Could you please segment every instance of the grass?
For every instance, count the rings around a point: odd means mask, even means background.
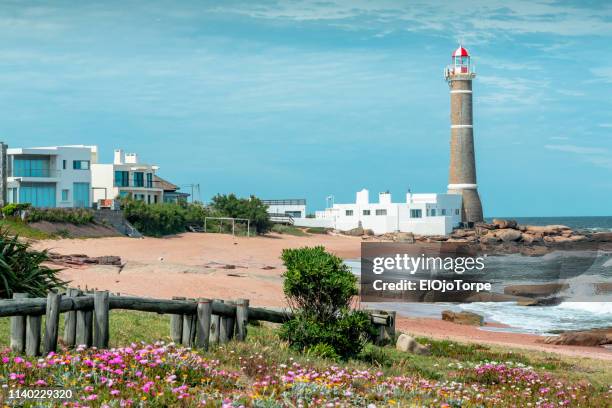
[[[271,231],[274,232],[281,234],[284,234],[296,236],[306,236],[308,235],[303,229],[293,226],[278,224],[274,224]]]
[[[310,227],[306,229],[306,232],[310,234],[322,234],[324,235],[328,233],[331,229],[332,228],[318,227]]]
[[[430,344],[431,355],[425,356],[403,353],[390,346],[382,347],[368,344],[358,358],[344,362],[332,361],[292,350],[286,343],[279,340],[273,324],[262,325],[250,325],[248,329],[248,340],[244,342],[233,342],[223,347],[212,347],[207,357],[219,360],[221,368],[228,370],[239,370],[242,364],[240,359],[248,356],[260,355],[259,361],[267,361],[270,365],[294,362],[321,370],[332,365],[339,365],[347,369],[376,369],[388,376],[417,375],[425,379],[459,381],[461,368],[489,361],[520,363],[529,366],[542,373],[550,373],[559,378],[575,381],[588,381],[604,393],[612,382],[612,362],[608,361],[564,356],[536,351],[528,351],[503,347],[460,343],[447,340],[436,340],[428,338],[418,338],[419,343]],[[110,347],[117,347],[140,341],[149,343],[159,340],[170,342],[169,332],[170,316],[144,312],[112,310],[110,316]],[[7,347],[9,343],[10,318],[0,318],[0,347]],[[63,333],[63,317],[60,321],[60,334]]]
[[[0,228],[6,229],[10,234],[15,235],[19,235],[20,237],[39,240],[50,239],[55,238],[55,236],[51,234],[33,228],[26,223],[22,221],[14,219],[2,219],[0,222]]]

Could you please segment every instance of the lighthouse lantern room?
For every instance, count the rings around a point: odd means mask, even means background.
[[[475,76],[475,69],[471,64],[471,60],[468,51],[464,47],[460,45],[452,54],[452,63],[446,67],[445,72],[445,79],[450,80],[473,79]]]

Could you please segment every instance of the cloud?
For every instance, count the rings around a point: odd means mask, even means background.
[[[608,150],[604,148],[594,147],[588,147],[566,144],[560,145],[545,145],[545,149],[570,153],[577,156],[584,161],[599,167],[612,169],[612,158],[610,155]]]
[[[490,37],[496,32],[515,34],[544,33],[571,37],[586,35],[608,35],[612,33],[612,8],[608,5],[598,5],[592,8],[585,7],[579,3],[574,5],[546,0],[535,1],[527,0],[515,0],[510,2],[501,0],[478,0],[466,2],[384,0],[375,1],[363,0],[335,0],[322,2],[318,0],[299,0],[291,2],[283,1],[272,1],[265,3],[246,2],[215,7],[214,12],[245,15],[255,19],[286,20],[305,22],[313,21],[342,22],[347,27],[354,29],[368,29],[393,26],[411,31],[445,31],[465,39],[481,40],[485,37]]]

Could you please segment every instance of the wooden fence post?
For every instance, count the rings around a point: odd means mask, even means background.
[[[10,342],[11,350],[16,353],[22,353],[25,351],[26,339],[26,316],[14,316],[10,318],[11,325]],[[28,298],[29,294],[25,293],[13,293],[13,299],[21,299]]]
[[[183,314],[172,314],[171,317],[171,337],[173,342],[178,345],[182,342],[183,320]],[[184,300],[186,297],[173,297],[174,300]]]
[[[245,341],[247,334],[248,317],[248,313],[249,299],[238,299],[236,306],[236,337],[238,341]]]
[[[218,344],[219,342],[220,320],[220,316],[218,315],[213,314],[211,318],[210,331],[210,337],[209,342],[213,344]],[[223,301],[219,299],[214,299],[214,301],[212,302],[223,303]]]
[[[57,345],[59,330],[60,307],[62,294],[50,291],[47,296],[45,327],[44,347],[43,348],[45,355],[51,352],[55,352],[57,349]]]
[[[197,307],[197,318],[196,343],[195,341],[196,347],[208,350],[209,345],[210,329],[212,309],[212,303],[210,299],[199,299]]]
[[[93,312],[90,310],[78,310],[76,315],[77,317],[75,343],[77,346],[81,346],[90,347],[92,344],[92,330]],[[76,296],[82,296],[83,292],[79,289]]]
[[[225,344],[229,342],[233,336],[233,319],[225,316],[221,316],[219,326],[219,344]],[[222,300],[222,302],[227,304],[231,304],[231,301],[226,301]]]
[[[65,346],[70,347],[74,347],[76,340],[76,335],[77,311],[69,311],[65,313],[64,322],[64,327],[63,342]],[[72,288],[67,289],[67,296],[71,298],[78,296],[78,289]]]
[[[94,295],[94,345],[98,348],[108,348],[109,340],[109,291],[96,291]]]
[[[187,347],[192,347],[195,334],[195,322],[196,318],[195,315],[185,314],[183,315],[182,332],[182,344]]]
[[[26,318],[26,355],[31,356],[38,356],[40,353],[41,327],[41,315],[28,315]]]

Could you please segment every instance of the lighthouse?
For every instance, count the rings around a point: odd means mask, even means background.
[[[478,193],[477,185],[473,131],[472,96],[472,81],[476,75],[470,60],[470,56],[467,50],[460,45],[452,55],[452,62],[445,70],[445,78],[449,85],[451,105],[450,114],[451,123],[450,152],[450,161],[448,193],[455,194],[461,194],[463,203],[461,216],[462,222],[468,225],[483,221],[483,214],[481,201]]]

